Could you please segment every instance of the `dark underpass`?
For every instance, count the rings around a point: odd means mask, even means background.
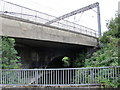
[[[35,40],[25,39],[16,38],[16,50],[18,51],[18,55],[21,57],[21,61],[23,65],[22,68],[31,68],[29,69],[36,68],[63,68],[64,61],[63,63],[62,59],[65,55],[66,56],[70,58],[72,61],[76,55],[76,54],[90,50],[93,47],[84,46],[80,45],[76,45],[63,43],[55,42],[42,41],[38,40],[40,41]],[[72,67],[72,66],[73,65],[69,66]]]

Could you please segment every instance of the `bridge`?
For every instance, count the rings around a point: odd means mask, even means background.
[[[76,54],[81,52],[90,50],[92,48],[97,47],[98,43],[98,41],[99,33],[95,30],[89,28],[72,22],[64,20],[56,20],[54,19],[58,17],[53,16],[34,10],[18,5],[2,0],[0,2],[0,27],[0,34],[1,36],[5,36],[12,37],[16,39],[16,48],[18,51],[19,55],[20,55],[23,62],[23,63],[27,63],[24,65],[30,67],[33,62],[37,63],[38,62],[42,62],[42,66],[40,65],[38,66],[45,67],[51,66],[52,65],[48,65],[47,61],[52,61],[57,60],[60,64],[59,60],[65,56],[74,57]],[[30,60],[31,60],[31,62],[27,62]],[[57,67],[53,65],[54,64],[51,64],[55,67]],[[53,63],[58,62],[56,61]],[[87,8],[88,10],[88,5]],[[84,9],[79,9],[82,10]],[[37,66],[32,66],[35,67]],[[63,66],[58,66],[61,67]],[[51,22],[52,20],[52,24]],[[54,20],[54,24],[53,22]]]
[[[71,61],[74,62],[74,58],[78,53],[90,51],[95,47],[97,47],[98,43],[98,37],[99,39],[101,33],[100,28],[100,13],[98,13],[98,32],[94,30],[84,26],[68,21],[64,20],[64,18],[74,15],[78,13],[83,12],[92,8],[97,7],[98,12],[99,10],[98,3],[96,3],[92,4],[80,9],[69,13],[59,17],[52,16],[38,11],[34,10],[18,5],[2,0],[0,0],[0,36],[6,36],[15,38],[16,42],[16,44],[15,48],[17,49],[18,53],[21,58],[23,64],[22,69],[0,69],[0,86],[4,87],[4,85],[11,86],[70,86],[91,85],[100,85],[101,81],[104,80],[114,80],[119,78],[120,74],[120,66],[101,67],[79,68],[69,68],[73,66],[72,65],[68,68],[63,68],[63,64],[62,59],[65,55],[66,56],[70,57]],[[35,69],[35,68],[39,68],[40,69]],[[53,68],[54,69],[49,69],[49,68]],[[26,68],[28,69],[23,69]]]

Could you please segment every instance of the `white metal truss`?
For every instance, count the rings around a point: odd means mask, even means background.
[[[92,4],[91,4],[85,7],[79,9],[71,12],[63,15],[54,19],[47,22],[45,24],[49,25],[56,22],[64,19],[77,14],[80,13],[85,12],[86,11],[97,7],[97,11],[98,21],[98,31],[99,35],[97,36],[101,37],[101,28],[100,15],[99,3],[97,2]]]
[[[80,13],[84,12],[93,8],[97,7],[99,4],[97,1],[96,3],[89,5],[85,7],[79,9],[66,14],[56,18],[52,20],[47,22],[46,24],[52,24],[53,23],[64,19],[77,14]]]

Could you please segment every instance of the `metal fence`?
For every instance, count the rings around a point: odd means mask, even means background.
[[[99,85],[102,80],[113,80],[118,79],[118,78],[120,75],[120,66],[115,66],[117,67],[99,67],[83,68],[71,68],[55,69],[0,69],[0,77],[1,77],[0,81],[0,85],[31,85],[48,86],[63,86],[61,85],[68,86],[85,85]]]
[[[57,17],[49,15],[45,13],[44,13],[34,10],[28,8],[15,4],[2,0],[0,0],[0,14],[3,14],[12,16],[28,20],[33,21],[39,23],[45,24],[47,22],[56,18]],[[57,27],[69,30],[70,31],[71,31],[84,34],[96,37],[98,37],[98,33],[97,31],[81,25],[65,20],[60,20],[60,21],[53,23],[50,25]]]

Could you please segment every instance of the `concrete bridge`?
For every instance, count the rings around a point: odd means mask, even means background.
[[[89,28],[72,23],[67,21],[62,21],[54,23],[56,24],[49,25],[43,24],[49,20],[43,19],[41,14],[46,15],[46,14],[33,10],[17,5],[7,2],[5,2],[4,11],[1,11],[0,20],[0,35],[3,36],[14,37],[16,40],[16,49],[17,49],[19,54],[21,57],[23,63],[25,63],[25,68],[47,67],[62,67],[63,62],[61,60],[64,56],[68,56],[72,58],[70,59],[74,59],[71,57],[75,57],[76,54],[84,51],[85,52],[91,49],[92,48],[97,47],[98,42],[97,41],[97,32]],[[17,7],[16,8],[14,11],[10,10],[7,9],[9,5],[13,6]],[[33,15],[31,12],[30,14],[25,12],[23,11],[27,10],[28,10],[32,12],[36,12],[34,13],[38,15]],[[18,8],[21,8],[25,10],[20,12],[19,12],[17,8]],[[67,25],[65,24],[66,22],[70,24]],[[53,17],[48,15],[49,17],[53,18]]]

